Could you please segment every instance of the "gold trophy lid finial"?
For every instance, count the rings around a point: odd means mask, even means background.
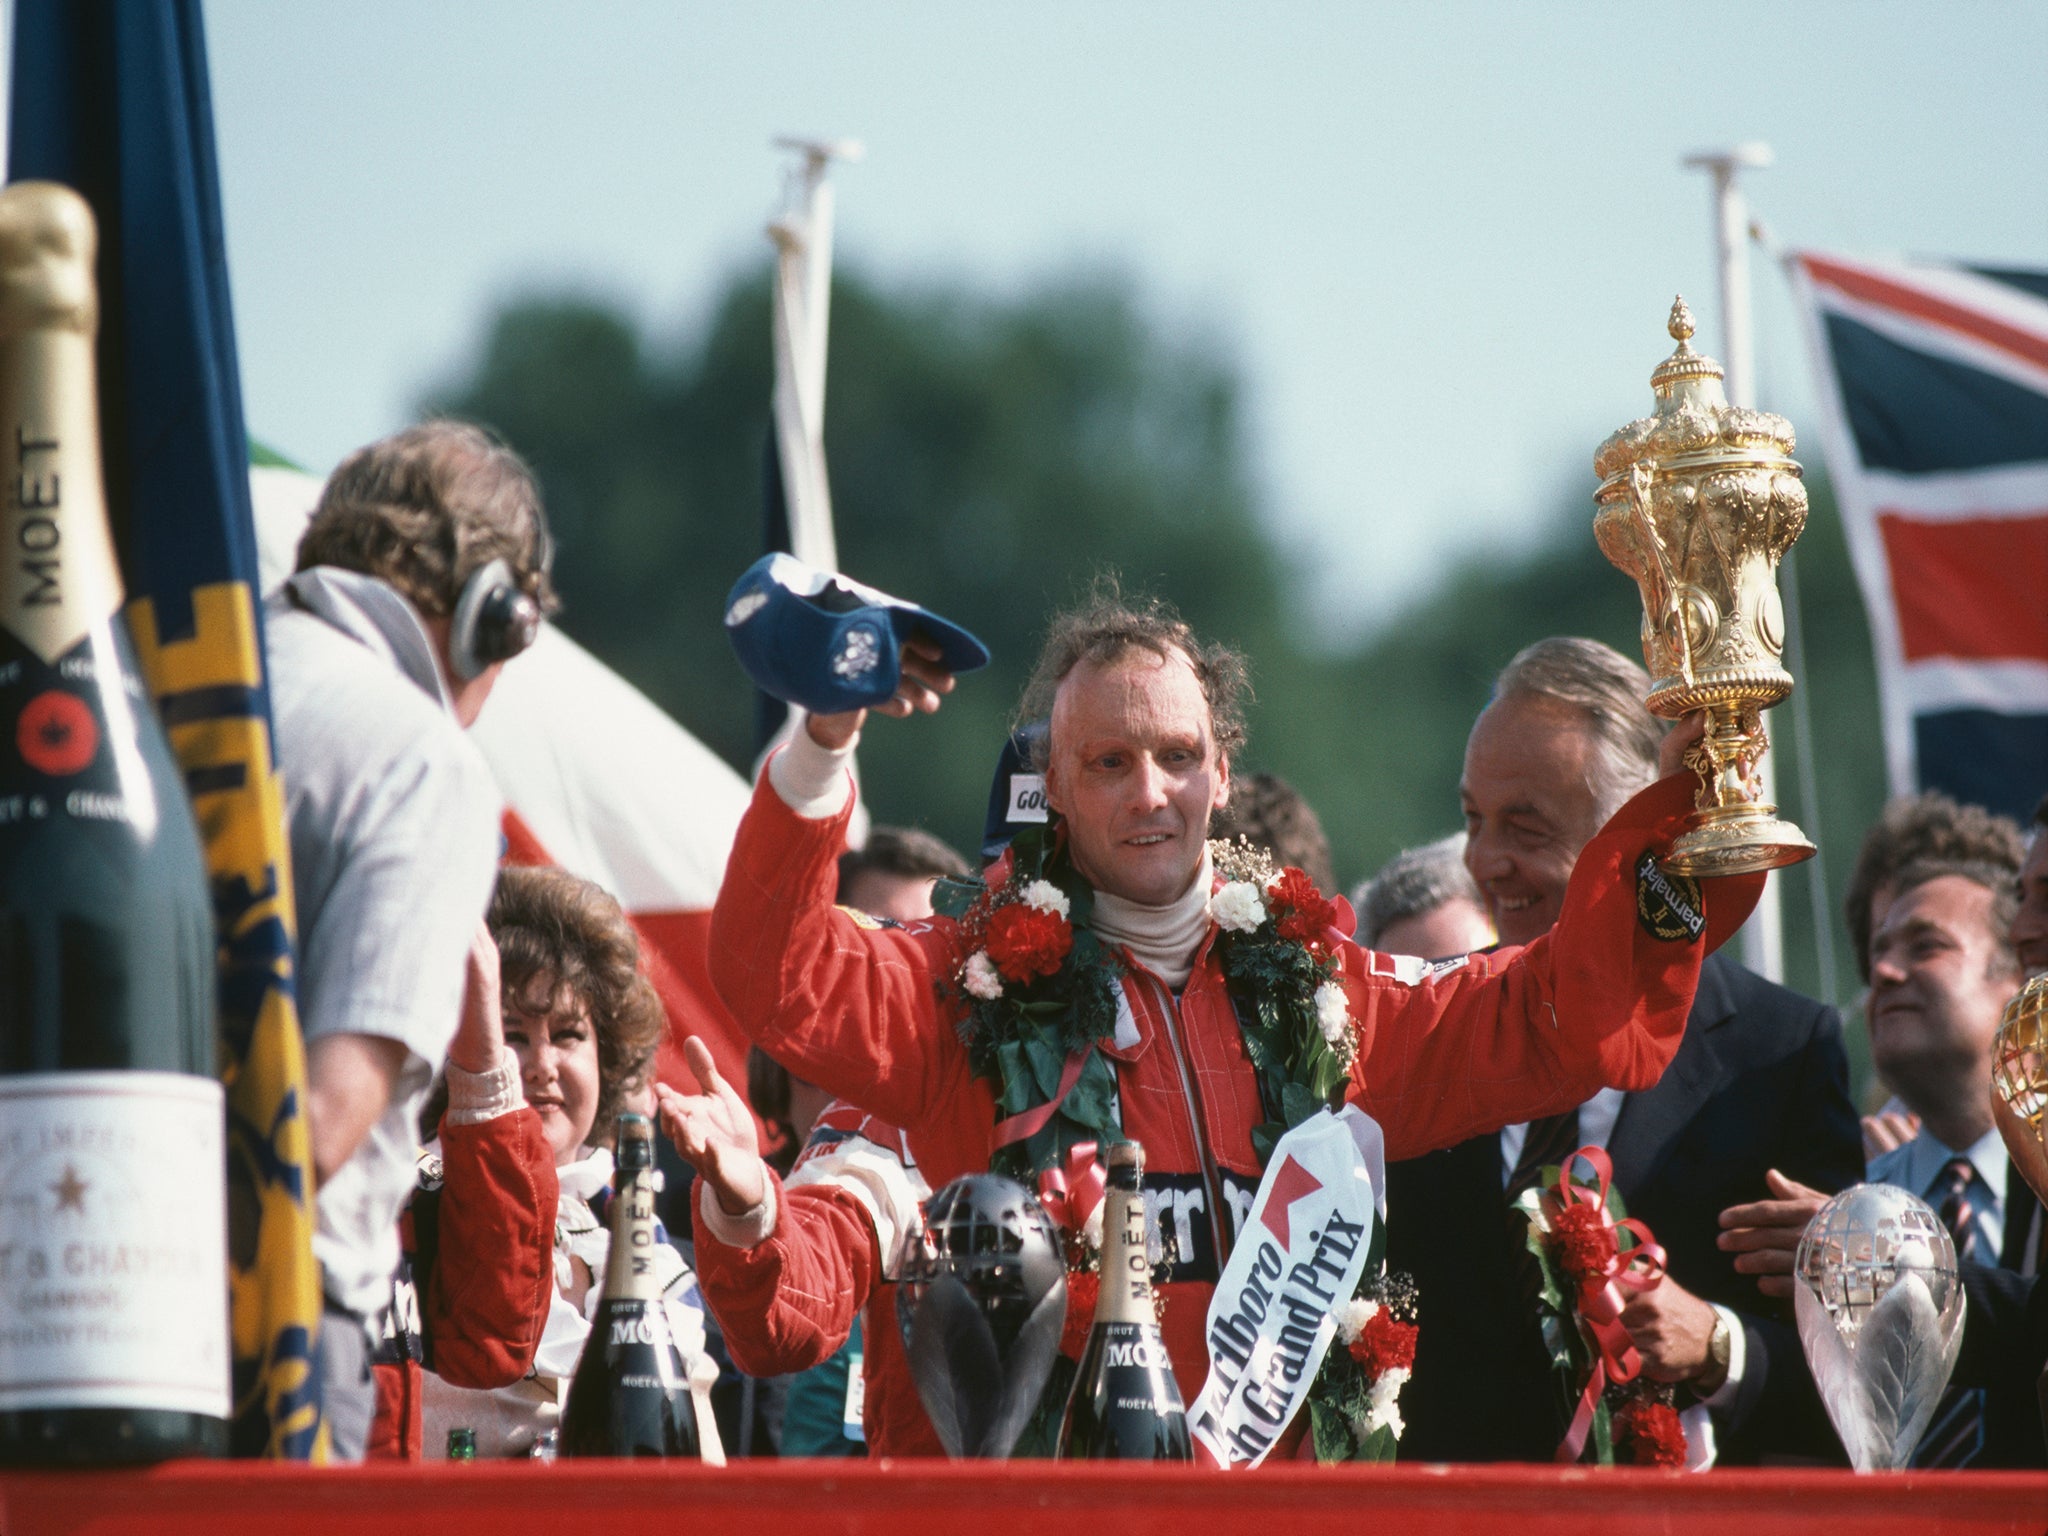
[[[1683,465],[1725,467],[1764,463],[1798,472],[1791,458],[1795,440],[1789,423],[1781,417],[1753,409],[1731,406],[1726,397],[1721,363],[1692,347],[1696,321],[1681,294],[1668,311],[1667,330],[1677,346],[1650,375],[1656,403],[1653,415],[1630,422],[1607,439],[1595,454],[1595,472],[1604,484],[1619,482],[1638,461],[1669,471]]]
[[[1724,377],[1722,368],[1715,360],[1695,351],[1690,344],[1696,326],[1689,307],[1681,295],[1675,298],[1667,323],[1667,331],[1677,344],[1673,353],[1652,374],[1652,388],[1661,400],[1671,399],[1674,386],[1686,381],[1713,381],[1717,385]],[[1717,388],[1703,398],[1703,404],[1725,406],[1725,398]]]

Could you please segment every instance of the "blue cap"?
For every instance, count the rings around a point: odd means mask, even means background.
[[[1044,775],[1033,765],[1033,745],[1049,731],[1049,720],[1041,719],[1025,724],[1007,738],[992,781],[985,820],[981,854],[986,861],[999,856],[1019,830],[1027,826],[1043,826],[1052,815],[1045,799]]]
[[[822,572],[783,552],[765,556],[742,575],[727,598],[726,632],[745,671],[764,692],[816,714],[839,713],[878,705],[893,696],[900,678],[902,642],[914,638],[936,644],[944,667],[957,674],[985,667],[991,656],[986,646],[967,630],[927,610],[840,575]]]

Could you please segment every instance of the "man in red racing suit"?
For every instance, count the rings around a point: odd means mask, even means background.
[[[761,1164],[764,1194],[749,1215],[735,1219],[721,1210],[714,1191],[719,1179],[708,1172],[698,1198],[695,1229],[698,1276],[707,1305],[722,1322],[732,1319],[726,1342],[735,1364],[753,1376],[770,1376],[808,1370],[830,1358],[847,1340],[856,1317],[862,1317],[863,1435],[873,1455],[940,1455],[944,1453],[909,1376],[895,1306],[896,1284],[908,1246],[918,1235],[921,1203],[930,1194],[900,1130],[837,1100],[822,1113],[786,1184]],[[752,1133],[737,1095],[732,1103],[734,1129]]]
[[[1114,1065],[1122,1131],[1147,1148],[1148,1215],[1175,1238],[1162,1330],[1185,1397],[1193,1399],[1206,1377],[1205,1319],[1211,1293],[1262,1174],[1249,1134],[1265,1115],[1213,942],[1206,818],[1228,795],[1228,755],[1240,742],[1229,658],[1155,610],[1097,609],[1056,622],[1032,689],[1051,710],[1046,800],[1062,817],[1070,857],[1097,894],[1094,927],[1127,961],[1117,1032],[1101,1048]],[[1664,938],[1638,911],[1637,867],[1669,844],[1690,808],[1689,778],[1662,781],[1626,805],[1580,855],[1558,923],[1532,944],[1434,968],[1341,945],[1341,977],[1360,1044],[1345,1097],[1381,1124],[1389,1160],[1410,1157],[1578,1103],[1604,1085],[1632,1089],[1654,1084],[1676,1050],[1702,959],[1746,918],[1762,882],[1754,877],[1714,881],[1703,933]],[[940,995],[965,961],[961,928],[949,919],[882,927],[832,905],[853,790],[844,765],[864,716],[815,716],[769,764],[740,827],[713,916],[712,978],[745,1032],[793,1072],[903,1128],[917,1164],[933,1187],[989,1165],[999,1116],[989,1082],[974,1074],[957,1030],[958,1006]],[[880,1268],[874,1251],[840,1276],[856,1294],[813,1296],[784,1286],[765,1317],[719,1308],[720,1280],[736,1256],[715,1238],[698,1249],[703,1283],[735,1349],[805,1312],[839,1336]],[[857,1225],[778,1222],[772,1180],[743,1236],[797,1245],[862,1245]],[[951,677],[907,647],[903,682],[887,713],[934,710]],[[891,1439],[870,1440],[876,1455],[912,1449]]]

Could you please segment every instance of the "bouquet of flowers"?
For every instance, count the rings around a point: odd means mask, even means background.
[[[1540,1312],[1543,1338],[1573,1406],[1570,1423],[1555,1459],[1575,1463],[1589,1452],[1597,1464],[1613,1464],[1618,1454],[1639,1465],[1684,1466],[1685,1440],[1669,1392],[1641,1379],[1641,1360],[1620,1317],[1629,1296],[1655,1288],[1664,1274],[1664,1252],[1644,1223],[1627,1216],[1604,1151],[1587,1146],[1572,1154],[1561,1167],[1545,1167],[1537,1185],[1520,1195],[1515,1208],[1528,1220],[1527,1243],[1541,1275]]]
[[[1398,1409],[1399,1393],[1412,1374],[1417,1338],[1417,1290],[1412,1278],[1399,1272],[1383,1273],[1371,1262],[1353,1300],[1338,1314],[1338,1346],[1325,1354],[1309,1397],[1310,1434],[1317,1462],[1393,1462],[1405,1426]]]

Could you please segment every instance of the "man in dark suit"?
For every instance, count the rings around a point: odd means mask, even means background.
[[[1770,1450],[1826,1454],[1831,1444],[1786,1310],[1768,1311],[1717,1243],[1720,1211],[1755,1192],[1774,1167],[1830,1191],[1860,1177],[1863,1159],[1837,1014],[1716,956],[1706,964],[1680,1052],[1656,1087],[1636,1094],[1602,1093],[1570,1115],[1484,1137],[1389,1169],[1389,1264],[1417,1278],[1422,1323],[1414,1378],[1403,1393],[1404,1459],[1550,1461],[1568,1423],[1568,1400],[1539,1337],[1534,1272],[1511,1201],[1542,1166],[1585,1144],[1605,1146],[1630,1214],[1643,1218],[1668,1253],[1669,1278],[1631,1304],[1623,1318],[1652,1378],[1676,1384],[1691,1440],[1723,1461],[1749,1461]],[[1664,733],[1642,704],[1650,679],[1630,661],[1591,640],[1552,639],[1526,649],[1504,671],[1469,740],[1462,790],[1468,837],[1466,860],[1505,943],[1527,943],[1551,926],[1578,851],[1611,810],[1657,776]]]
[[[1910,864],[1895,874],[1893,896],[1870,940],[1867,1016],[1879,1076],[1915,1116],[1920,1129],[1909,1141],[1871,1160],[1869,1179],[1903,1187],[1932,1205],[1955,1241],[1968,1305],[1963,1347],[1951,1384],[1916,1453],[1914,1465],[1946,1468],[2047,1466],[2036,1390],[2044,1357],[2044,1302],[2036,1286],[2044,1242],[2042,1211],[1994,1125],[1989,1089],[1993,1040],[2005,1008],[2025,977],[2013,940],[2017,901],[2014,862],[1983,859],[1933,859]],[[1818,1190],[1780,1185],[1773,1201],[1743,1204],[1725,1214],[1729,1242],[1767,1293],[1790,1294],[1791,1256],[1799,1233],[1822,1201]]]

